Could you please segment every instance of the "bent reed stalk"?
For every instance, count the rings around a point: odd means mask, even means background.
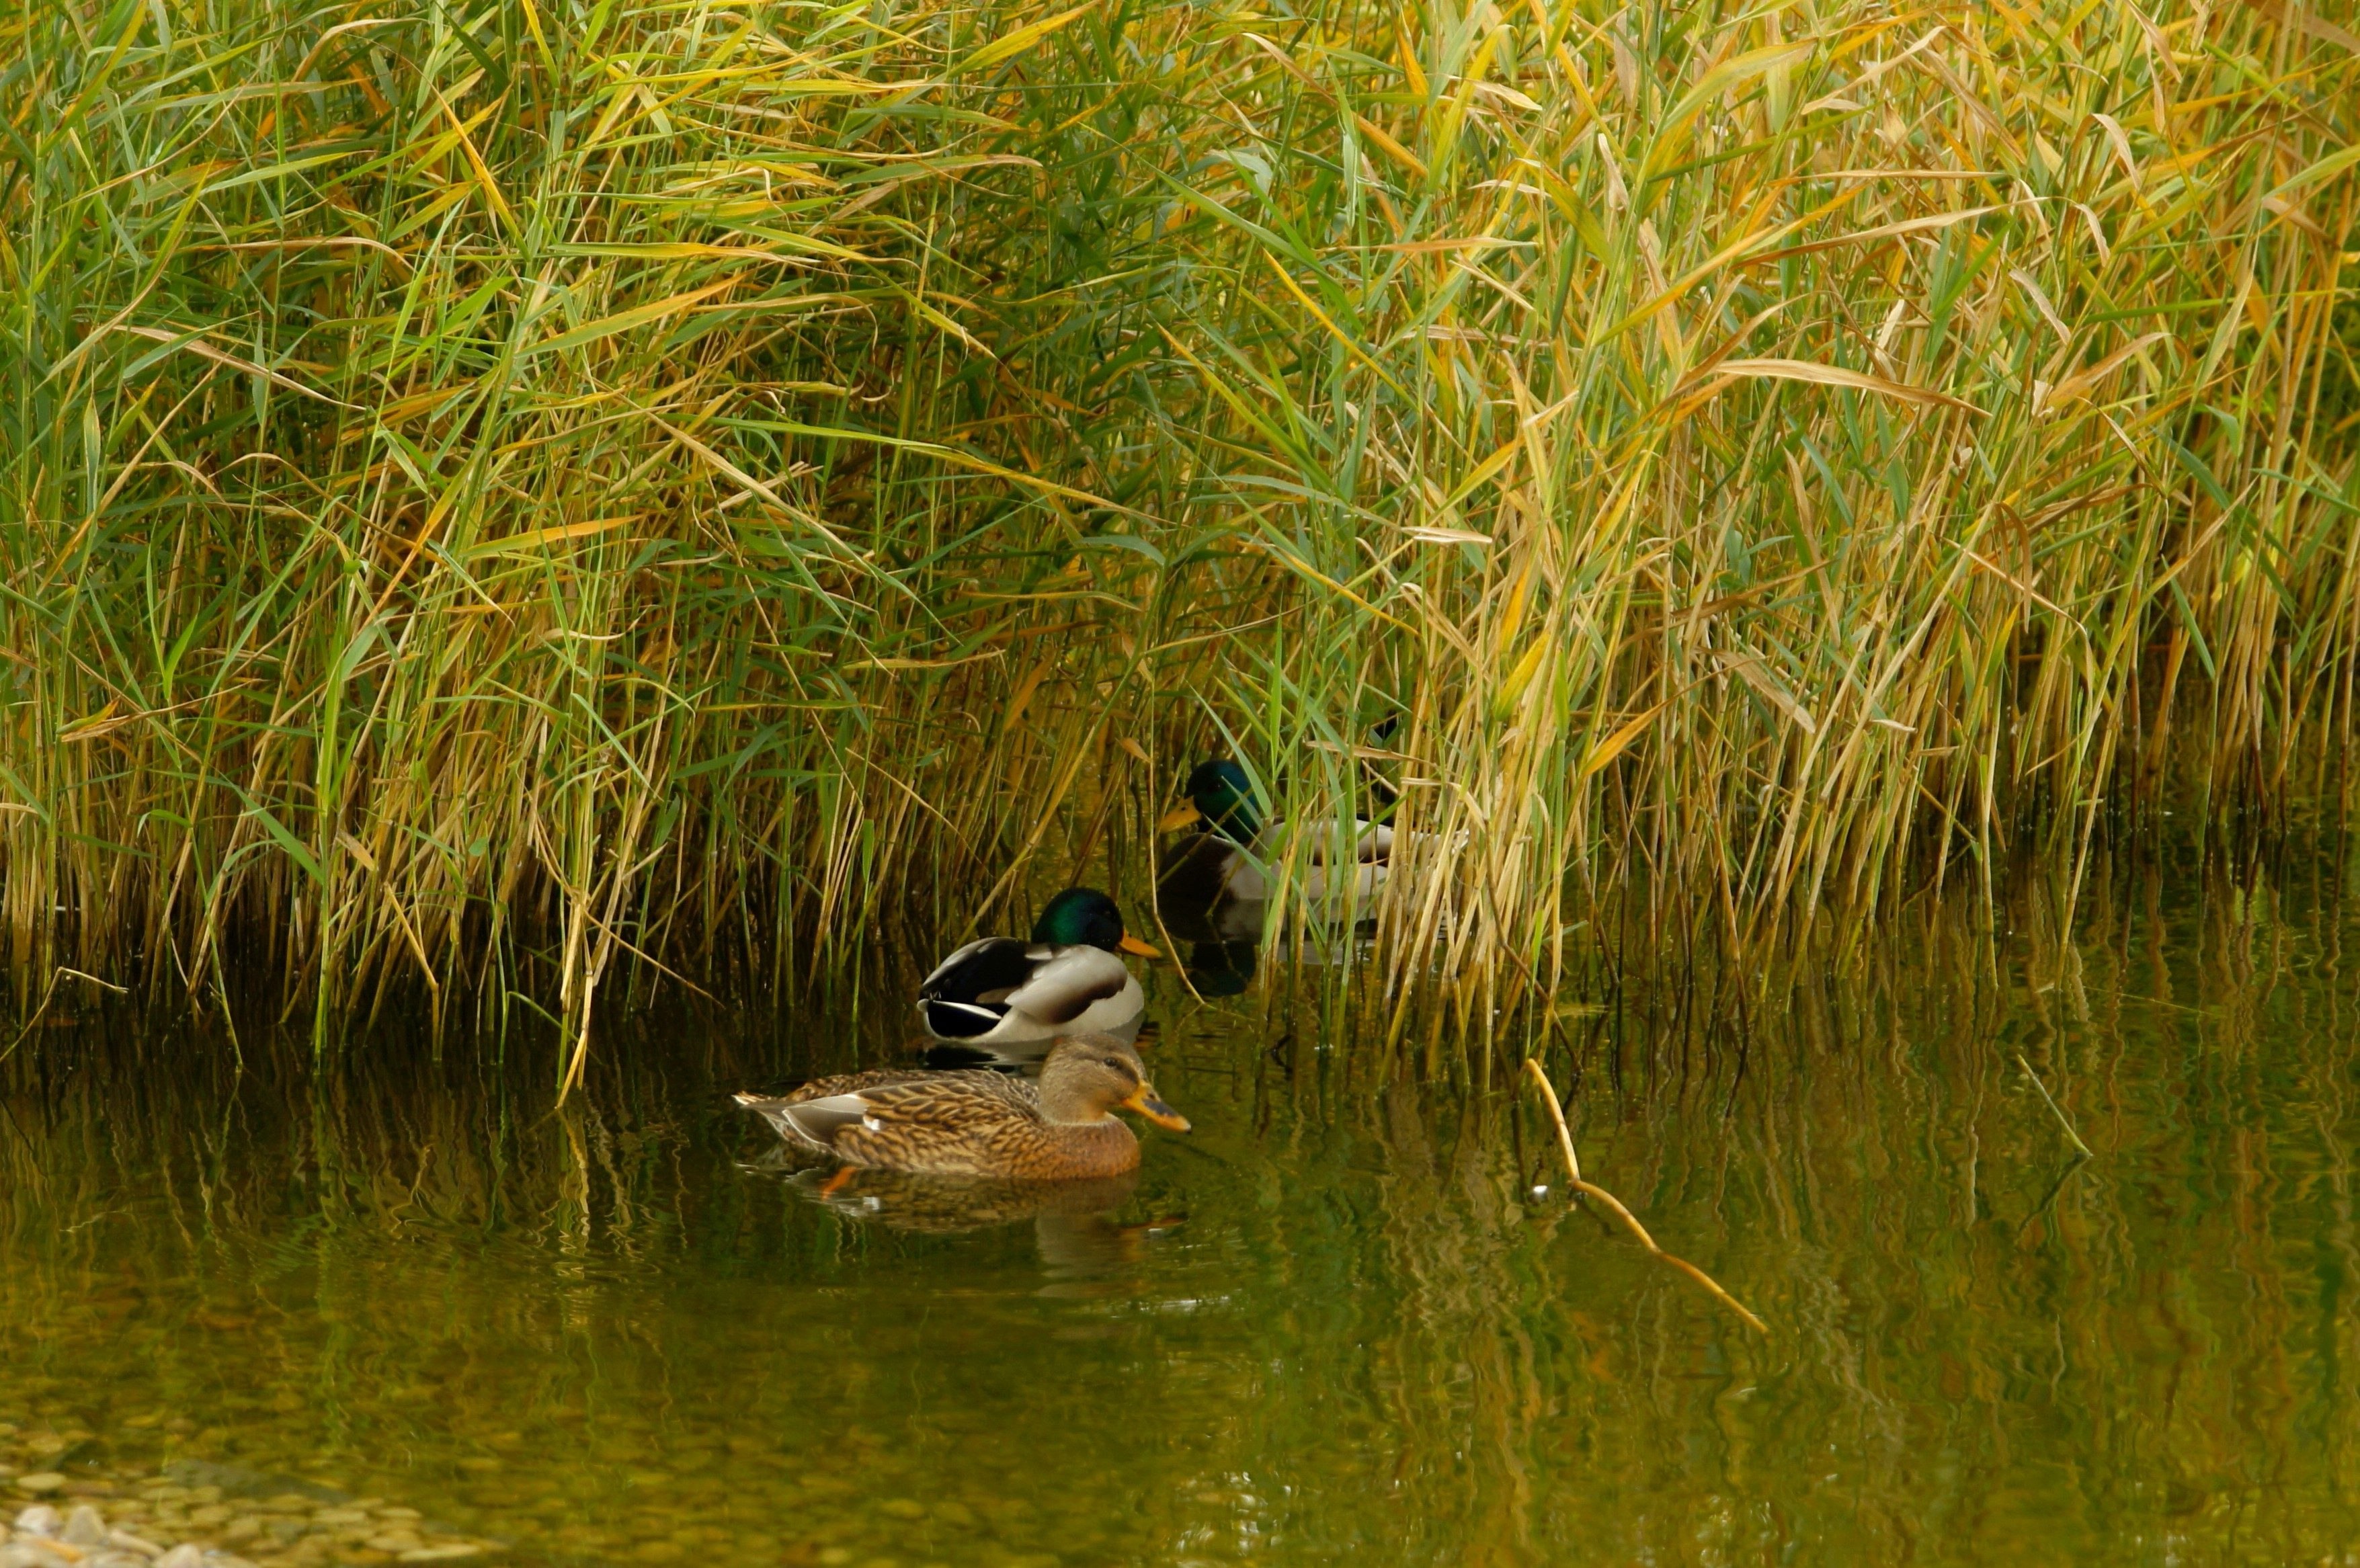
[[[1558,1095],[1537,1060],[1527,1058],[1524,1064],[1525,1075],[1537,1089],[1553,1124],[1571,1192],[1594,1199],[1619,1221],[1647,1253],[1699,1284],[1757,1334],[1768,1334],[1768,1325],[1698,1266],[1665,1250],[1630,1210],[1613,1193],[1584,1178]]]
[[[561,1023],[575,1068],[613,977],[758,989],[844,959],[882,920],[956,935],[1034,885],[1095,866],[1137,900],[1144,827],[1198,755],[1233,751],[1295,824],[1334,822],[1390,777],[1411,843],[1372,912],[1398,973],[1447,985],[1464,1018],[1557,985],[1580,905],[1633,879],[1676,892],[1741,951],[1828,903],[1867,909],[2030,846],[2078,873],[2104,807],[2136,821],[2176,799],[2208,815],[2340,799],[2356,635],[2353,222],[2360,150],[2360,39],[2305,5],[1766,5],[1218,8],[1129,1],[990,5],[53,0],[4,18],[7,722],[0,726],[0,898],[17,995],[38,997],[60,966],[206,994],[258,973],[327,1030],[395,990],[532,1005]],[[1275,865],[1290,899],[1317,833],[1298,827]]]

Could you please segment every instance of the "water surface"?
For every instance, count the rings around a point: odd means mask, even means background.
[[[959,1209],[887,1186],[819,1201],[727,1094],[891,1053],[901,1018],[667,1018],[619,1028],[580,1098],[552,1115],[541,1061],[486,1066],[487,1047],[390,1042],[316,1068],[301,1047],[93,1023],[34,1031],[0,1073],[0,1464],[140,1466],[192,1459],[400,1501],[548,1563],[2284,1563],[2352,1560],[2360,1510],[2344,1458],[2355,1439],[2352,1001],[2335,905],[2247,888],[2168,897],[2139,883],[2087,896],[2073,941],[1935,918],[1844,962],[1800,965],[1741,1020],[1633,977],[1603,1013],[1568,1007],[1557,1051],[1589,1172],[1772,1325],[1761,1337],[1586,1208],[1568,1208],[1503,1040],[1491,1081],[1322,1030],[1309,1010],[1265,1018],[1260,989],[1201,1004],[1164,976],[1147,1053],[1162,1090],[1197,1127],[1186,1140],[1147,1129],[1144,1171],[1104,1212]],[[2096,1158],[2079,1160],[2027,1070],[2038,1070]]]

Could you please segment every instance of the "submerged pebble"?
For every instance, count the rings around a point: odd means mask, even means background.
[[[159,1410],[79,1409],[71,1384],[1,1361],[0,1418],[0,1568],[374,1568],[385,1564],[565,1561],[587,1568],[676,1563],[683,1568],[870,1568],[884,1555],[920,1568],[952,1538],[973,1548],[978,1563],[1039,1533],[1028,1508],[989,1490],[949,1496],[868,1432],[845,1438],[860,1455],[858,1475],[809,1463],[770,1436],[676,1433],[640,1417],[619,1418],[599,1433],[615,1453],[595,1484],[540,1470],[513,1458],[494,1476],[451,1455],[441,1475],[400,1500],[355,1493],[388,1491],[392,1475],[345,1455],[355,1470],[341,1474],[284,1438],[277,1401],[219,1394],[204,1422]],[[442,1519],[498,1527],[504,1541],[474,1537]],[[497,1432],[478,1441],[507,1453]]]
[[[328,1563],[453,1563],[489,1556],[497,1543],[453,1535],[428,1525],[422,1512],[376,1497],[333,1500],[290,1492],[263,1499],[225,1497],[222,1485],[183,1486],[163,1475],[106,1475],[39,1472],[13,1477],[19,1494],[33,1497],[0,1531],[0,1568],[323,1568]],[[221,1474],[224,1466],[203,1466],[198,1475]],[[70,1510],[46,1498],[73,1499]]]

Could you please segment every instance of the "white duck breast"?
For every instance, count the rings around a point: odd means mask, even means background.
[[[1144,993],[1119,954],[1090,945],[1053,946],[1025,943],[1008,938],[988,938],[959,948],[922,983],[919,1006],[931,1032],[942,1040],[983,1045],[1041,1041],[1081,1032],[1104,1032],[1128,1041],[1136,1036],[1144,1010]]]

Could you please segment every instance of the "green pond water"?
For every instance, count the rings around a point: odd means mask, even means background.
[[[895,1008],[830,1021],[677,1015],[617,1022],[581,1095],[552,1115],[542,1046],[501,1071],[476,1043],[432,1055],[397,1039],[314,1067],[304,1047],[108,1023],[36,1029],[0,1071],[0,1463],[97,1475],[194,1461],[388,1499],[548,1563],[2344,1563],[2360,1541],[2351,1104],[2360,1093],[2341,904],[2263,885],[2172,893],[2150,880],[2087,888],[2070,942],[2028,913],[1988,938],[1963,918],[1926,916],[1845,960],[1797,965],[1736,1016],[1700,989],[1631,977],[1606,1012],[1568,1007],[1554,1054],[1589,1173],[1770,1324],[1763,1336],[1563,1191],[1510,1041],[1451,1072],[1245,994],[1200,1003],[1159,973],[1147,1056],[1164,1095],[1196,1120],[1186,1139],[1149,1129],[1137,1184],[1034,1210],[858,1183],[824,1203],[727,1094],[890,1055],[905,1022]],[[2095,1157],[2079,1160],[2026,1068],[2043,1076]]]

